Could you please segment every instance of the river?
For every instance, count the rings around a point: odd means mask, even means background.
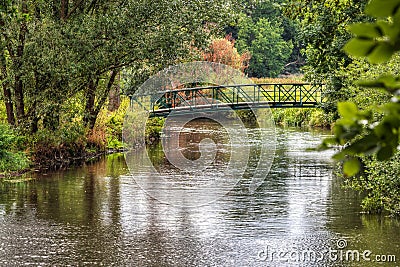
[[[129,172],[123,154],[113,154],[91,163],[61,171],[40,172],[29,174],[34,179],[24,183],[10,182],[0,182],[0,266],[83,266],[103,265],[128,266],[376,266],[378,260],[393,261],[395,256],[398,263],[388,262],[378,266],[398,266],[400,261],[400,222],[395,218],[361,214],[359,194],[341,188],[341,179],[333,175],[334,163],[331,159],[332,151],[321,152],[307,151],[306,148],[316,146],[327,133],[319,131],[307,131],[293,128],[277,129],[276,155],[271,170],[262,185],[252,194],[246,188],[247,180],[241,181],[226,195],[206,205],[194,208],[178,208],[162,203],[143,192]],[[163,157],[161,144],[148,148],[157,169],[172,169]],[[188,141],[188,156],[196,157],[196,148]],[[147,151],[142,149],[135,152],[139,156]]]

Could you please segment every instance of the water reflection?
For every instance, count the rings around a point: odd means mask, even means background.
[[[248,190],[253,166],[249,165],[246,177],[226,196],[212,204],[194,209],[179,209],[164,205],[145,194],[128,174],[123,154],[110,155],[97,162],[65,171],[32,174],[38,179],[27,183],[0,183],[0,265],[14,266],[25,264],[46,266],[55,265],[88,265],[149,266],[299,266],[299,262],[260,261],[257,254],[266,248],[273,250],[285,249],[298,250],[310,249],[321,251],[330,247],[335,248],[337,238],[346,238],[350,249],[368,249],[376,253],[396,254],[400,258],[399,221],[390,218],[360,214],[358,194],[341,189],[339,180],[332,175],[331,152],[320,153],[304,150],[317,144],[324,134],[281,128],[278,132],[277,155],[271,171],[261,187],[253,195]],[[311,262],[301,264],[306,266],[375,266],[373,262],[332,262],[325,259],[318,264]],[[170,167],[156,145],[149,152],[156,163],[166,171]],[[194,154],[198,151],[195,144],[199,137],[185,137],[182,148]],[[251,156],[257,157],[257,149],[252,149]],[[224,135],[214,129],[218,137]],[[396,266],[394,263],[381,266]]]

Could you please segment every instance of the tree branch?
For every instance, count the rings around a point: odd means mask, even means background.
[[[72,8],[71,12],[70,12],[65,16],[65,20],[68,20],[70,17],[84,1],[85,0],[81,0]]]

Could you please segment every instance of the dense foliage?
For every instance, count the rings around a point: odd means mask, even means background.
[[[301,27],[301,37],[306,45],[305,52],[307,60],[305,71],[306,78],[311,81],[326,82],[329,89],[327,93],[329,100],[324,110],[341,117],[335,124],[333,137],[324,141],[322,148],[339,145],[344,147],[334,158],[342,161],[347,186],[368,193],[362,204],[366,211],[375,212],[388,211],[393,214],[400,214],[400,201],[398,197],[399,176],[398,155],[397,149],[399,142],[400,118],[400,110],[398,102],[399,76],[399,56],[395,53],[400,47],[399,37],[400,1],[396,0],[390,1],[378,0],[366,1],[328,0],[320,2],[300,0],[290,2],[286,9],[286,13],[299,20]],[[347,101],[338,104],[337,101]]]
[[[328,100],[324,105],[325,112],[336,113],[336,102],[348,99],[350,93],[347,86],[345,74],[347,66],[354,61],[343,51],[343,47],[351,37],[351,35],[346,28],[350,23],[369,20],[363,13],[364,6],[369,0],[330,0],[320,1],[296,0],[290,2],[285,8],[285,14],[297,21],[300,26],[299,35],[300,42],[304,44],[303,53],[305,54],[307,63],[303,69],[305,77],[308,81],[326,83],[328,89],[326,93]]]
[[[296,38],[296,31],[297,27],[294,22],[282,14],[281,7],[282,9],[284,1],[280,0],[273,0],[253,1],[249,0],[243,2],[245,9],[236,27],[227,29],[237,40],[237,46],[240,53],[250,52],[251,56],[249,67],[245,72],[251,77],[276,77],[284,71],[289,71],[296,72],[303,61],[299,52],[299,45]]]
[[[155,71],[169,64],[184,60],[191,47],[204,47],[212,35],[227,22],[229,13],[234,13],[232,2],[226,1],[130,1],[43,1],[17,0],[8,2],[1,8],[0,24],[3,30],[0,38],[3,94],[9,123],[17,125],[22,130],[35,133],[40,127],[52,130],[58,129],[58,125],[66,122],[61,120],[62,110],[69,99],[81,93],[84,109],[81,114],[77,114],[65,119],[71,120],[81,117],[86,126],[93,129],[98,115],[113,87],[115,87],[118,76],[122,69],[131,67],[137,69],[148,67]]]
[[[250,18],[244,18],[240,25],[238,36],[238,46],[241,51],[249,51],[251,55],[250,63],[249,67],[246,71],[250,77],[276,77],[281,73],[292,52],[293,46],[292,41],[285,41],[282,36],[283,32],[283,28],[278,24],[273,24],[266,18],[260,18],[255,22]]]
[[[364,169],[364,174],[346,180],[346,185],[350,188],[352,188],[364,193],[364,192],[368,193],[361,203],[365,211],[372,213],[388,212],[392,214],[400,215],[400,153],[397,153],[391,160],[383,161],[378,161],[373,157],[369,156],[363,158]]]
[[[366,88],[375,88],[375,91],[380,90],[384,104],[378,107],[379,114],[369,109],[361,110],[352,102],[340,103],[342,117],[335,129],[335,137],[325,141],[324,146],[339,143],[346,143],[346,148],[335,156],[339,159],[345,159],[344,171],[349,177],[358,174],[361,166],[364,166],[365,172],[350,180],[353,187],[368,191],[368,197],[364,199],[363,205],[369,211],[375,212],[385,210],[395,214],[400,214],[399,186],[400,182],[399,173],[400,168],[398,164],[399,156],[400,112],[399,93],[400,85],[398,56],[396,52],[400,50],[400,14],[399,10],[400,1],[389,1],[384,7],[381,1],[374,0],[370,2],[366,8],[366,13],[376,18],[374,22],[351,25],[350,30],[355,36],[345,47],[346,51],[352,55],[365,58],[372,64],[382,64],[377,68],[386,70],[367,80],[361,81],[357,84]]]
[[[21,138],[16,135],[15,132],[6,125],[0,124],[0,174],[7,171],[17,171],[25,168],[29,166],[29,161],[24,153],[18,150],[20,146],[22,142]]]
[[[383,116],[377,120],[369,110],[359,110],[355,103],[349,102],[339,103],[339,111],[342,117],[335,127],[335,138],[326,140],[325,144],[333,143],[344,144],[349,144],[335,157],[342,159],[347,155],[365,155],[376,154],[378,160],[385,160],[390,158],[397,150],[399,143],[400,117],[399,90],[400,88],[399,77],[392,74],[385,74],[374,80],[360,82],[359,84],[365,87],[380,88],[386,91],[392,97],[389,103],[384,104],[379,108],[383,111]],[[399,28],[400,13],[397,7],[400,6],[400,1],[395,1],[398,5],[389,5],[384,8],[380,7],[381,2],[376,0],[370,2],[366,8],[366,12],[371,15],[382,19],[377,20],[376,22],[355,24],[349,28],[356,36],[347,44],[345,48],[347,52],[353,55],[367,58],[370,63],[381,63],[389,61],[393,55],[395,51],[400,50],[400,26]],[[345,168],[347,174],[352,175],[358,172],[359,167],[356,159],[352,159],[346,163]],[[385,20],[381,17],[387,17]]]
[[[163,0],[149,1],[118,0],[112,1],[74,1],[59,0],[49,1],[17,0],[7,0],[0,3],[0,25],[2,29],[0,37],[0,77],[2,93],[1,99],[5,109],[1,115],[19,134],[28,137],[25,145],[30,147],[31,156],[35,161],[42,162],[49,159],[56,162],[67,161],[91,151],[121,147],[121,132],[124,108],[119,109],[121,92],[132,93],[145,80],[155,72],[169,65],[192,59],[192,51],[202,51],[207,47],[210,39],[222,32],[224,26],[236,19],[237,7],[234,1],[167,1]]]

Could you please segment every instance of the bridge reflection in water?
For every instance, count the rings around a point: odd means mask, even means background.
[[[265,108],[312,108],[319,107],[324,101],[324,94],[325,84],[294,83],[280,84],[264,83],[262,84],[247,84],[208,86],[170,90],[161,91],[153,94],[146,94],[130,96],[132,107],[136,104],[150,112],[150,117],[167,117],[173,110],[175,115],[181,114],[214,110]]]

